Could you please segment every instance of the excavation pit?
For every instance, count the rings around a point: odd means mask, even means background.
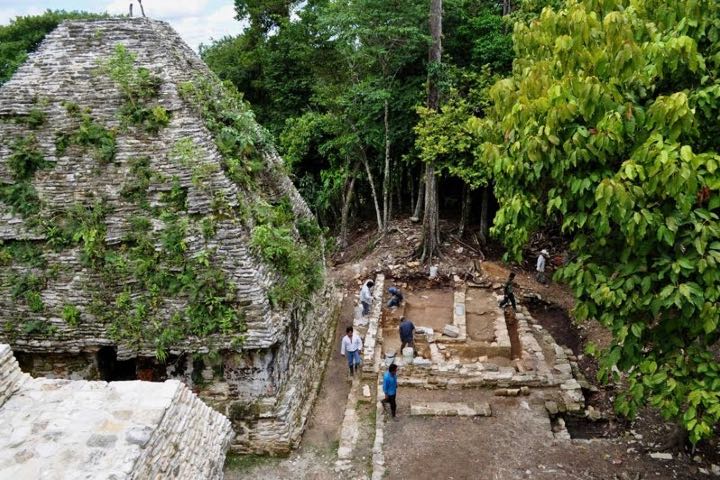
[[[416,357],[423,357],[425,366],[429,365],[428,360],[434,365],[488,363],[491,368],[511,366],[511,355],[510,340],[503,312],[498,306],[497,299],[492,290],[459,284],[454,287],[439,286],[435,288],[424,285],[418,288],[411,282],[396,281],[387,284],[406,285],[403,290],[404,300],[403,304],[396,308],[384,308],[382,319],[382,336],[383,354],[395,353],[398,362],[402,362],[401,342],[399,334],[400,318],[405,317],[412,321],[416,328],[414,339]],[[457,336],[444,335],[443,331],[448,324],[457,332]],[[427,332],[432,329],[432,335]]]

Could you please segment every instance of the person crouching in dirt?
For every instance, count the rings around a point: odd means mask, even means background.
[[[390,287],[387,292],[391,295],[391,299],[388,302],[387,307],[389,308],[396,307],[400,306],[404,298],[400,290],[396,287]]]
[[[361,355],[363,344],[360,336],[353,333],[353,327],[346,327],[346,333],[341,342],[341,355],[344,355],[347,359],[350,375],[351,378],[360,366],[361,362]]]
[[[414,347],[414,336],[415,326],[410,320],[405,317],[401,317],[401,321],[399,327],[399,332],[401,340],[401,348],[400,350],[401,354],[405,347]]]
[[[536,278],[539,283],[546,285],[547,283],[547,279],[545,274],[546,260],[548,258],[549,254],[547,250],[543,249],[537,259],[536,270]]]
[[[370,311],[370,306],[373,300],[371,290],[374,286],[374,282],[372,280],[368,280],[361,289],[360,294],[360,301],[362,305],[362,315],[367,316]]]
[[[389,404],[392,418],[395,418],[396,414],[396,403],[397,381],[397,365],[393,363],[389,367],[388,371],[384,374],[383,381],[383,390],[385,397],[381,402],[385,411],[387,412],[387,406]]]
[[[505,284],[503,289],[504,297],[499,306],[503,309],[509,302],[512,306],[513,310],[516,310],[516,302],[513,291],[513,281],[515,277],[515,273],[511,272],[508,279]]]

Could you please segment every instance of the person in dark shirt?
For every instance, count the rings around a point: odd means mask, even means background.
[[[503,300],[502,300],[499,305],[503,309],[509,302],[512,306],[513,310],[516,310],[516,302],[513,291],[513,281],[515,277],[515,273],[511,272],[508,279],[503,288],[504,296]]]
[[[413,323],[408,319],[404,317],[401,317],[401,321],[399,326],[399,330],[401,341],[401,347],[400,352],[402,355],[402,351],[406,346],[414,347],[414,335],[415,327]]]
[[[391,296],[391,298],[387,304],[388,308],[400,306],[404,298],[400,290],[396,287],[389,287],[388,291]]]

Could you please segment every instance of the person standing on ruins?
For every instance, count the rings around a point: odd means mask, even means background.
[[[363,345],[362,341],[359,335],[354,335],[353,331],[353,327],[350,326],[346,328],[346,333],[341,342],[341,355],[345,356],[348,362],[348,365],[351,377],[353,376],[355,371],[361,365],[361,359],[360,355],[362,351]]]
[[[401,347],[400,351],[401,355],[405,347],[414,347],[414,336],[415,326],[410,320],[405,317],[401,317],[401,321],[399,327],[399,331],[401,342]]]
[[[504,296],[503,300],[500,302],[499,307],[504,308],[509,302],[512,306],[513,310],[517,310],[516,307],[516,301],[514,295],[513,288],[514,290],[513,281],[515,277],[515,273],[511,272],[508,279],[503,288]]]
[[[393,363],[389,367],[388,371],[384,374],[383,381],[383,390],[385,397],[381,402],[385,411],[387,411],[386,406],[389,404],[392,418],[396,418],[396,403],[397,381],[397,365]]]
[[[372,280],[368,280],[361,289],[360,294],[360,301],[363,307],[362,314],[363,316],[367,316],[370,311],[370,306],[373,300],[371,290],[374,286],[374,282]]]

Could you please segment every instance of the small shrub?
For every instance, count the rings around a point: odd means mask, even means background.
[[[28,135],[27,137],[16,140],[10,147],[11,152],[7,164],[12,173],[13,177],[17,180],[24,180],[31,179],[38,169],[45,168],[49,165],[44,158],[38,146],[37,139],[34,135]]]
[[[152,103],[158,96],[162,81],[158,76],[152,74],[146,67],[135,68],[136,55],[128,51],[124,45],[118,44],[112,57],[100,64],[100,72],[110,77],[120,90],[126,103],[120,108],[120,116],[124,123],[138,126],[150,133],[156,133],[162,128],[167,126],[170,121],[170,113],[160,105]]]
[[[80,319],[80,310],[76,306],[71,304],[68,304],[63,307],[62,313],[62,317],[65,322],[69,325],[73,327],[77,327],[79,323]]]
[[[212,217],[208,216],[203,218],[200,223],[200,226],[203,237],[205,240],[209,240],[216,235],[216,222]]]
[[[44,311],[45,306],[41,296],[39,292],[35,291],[27,291],[25,294],[25,299],[29,307],[30,311],[37,313]]]
[[[21,327],[22,331],[25,335],[32,335],[34,334],[46,336],[53,335],[56,331],[56,327],[52,325],[48,322],[44,320],[38,319],[33,319],[24,322]]]
[[[116,135],[114,131],[107,129],[94,120],[89,109],[81,110],[77,104],[71,103],[65,103],[66,110],[70,116],[80,122],[77,128],[73,130],[59,133],[56,138],[56,150],[58,156],[62,156],[70,146],[79,146],[86,149],[91,147],[95,159],[102,164],[108,164],[114,160],[116,152]]]
[[[182,186],[178,177],[173,177],[171,190],[167,192],[163,192],[160,199],[169,207],[175,211],[187,211],[187,189]]]
[[[36,190],[29,180],[18,180],[14,184],[6,185],[0,185],[0,201],[9,206],[12,213],[17,214],[27,218],[34,216],[40,211],[41,206],[41,202]]]

